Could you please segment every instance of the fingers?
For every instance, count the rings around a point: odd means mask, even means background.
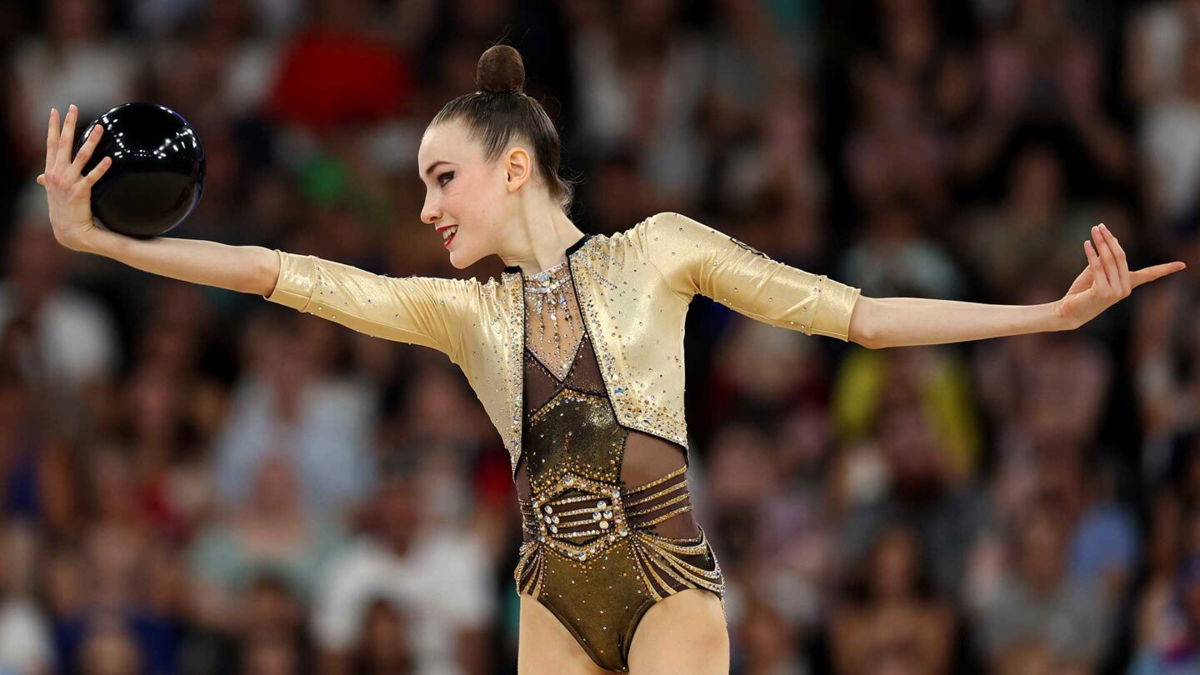
[[[49,172],[53,167],[57,149],[58,133],[58,109],[52,108],[49,119],[47,139],[46,161],[45,172]]]
[[[1099,256],[1103,272],[1106,278],[1109,291],[1114,294],[1118,293],[1120,288],[1119,274],[1116,268],[1116,263],[1102,232],[1100,226],[1093,226],[1092,231],[1092,236],[1094,240],[1094,247]]]
[[[1109,287],[1107,278],[1104,272],[1100,258],[1093,246],[1092,242],[1089,240],[1084,243],[1085,252],[1092,274],[1093,280],[1093,284],[1097,289],[1101,293],[1107,292]]]
[[[1131,282],[1133,287],[1152,281],[1172,273],[1180,271],[1186,268],[1186,264],[1181,261],[1169,262],[1144,268],[1131,273]]]
[[[1116,236],[1109,230],[1105,224],[1101,223],[1100,228],[1105,238],[1114,260],[1118,275],[1119,284],[1119,288],[1123,297],[1127,297],[1130,293],[1132,289],[1130,278],[1130,273],[1127,262],[1125,253],[1119,243]]]
[[[86,140],[72,163],[72,167],[77,171],[82,171],[82,169],[90,158],[103,132],[103,126],[97,123],[90,131]]]
[[[74,138],[76,119],[78,115],[78,108],[73,104],[71,104],[66,114],[62,130],[58,138],[56,154],[56,161],[65,165],[70,164],[71,160],[72,139]]]
[[[110,156],[106,156],[85,176],[84,181],[90,189],[104,174],[112,164],[112,160]]]
[[[46,186],[45,185],[45,174],[43,173],[44,174],[39,174],[36,179],[36,182],[40,185]]]

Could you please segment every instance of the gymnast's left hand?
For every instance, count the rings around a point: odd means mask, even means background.
[[[1063,298],[1058,301],[1056,311],[1073,327],[1080,327],[1120,300],[1129,296],[1133,288],[1186,268],[1186,264],[1181,261],[1160,264],[1133,271],[1129,270],[1124,252],[1117,239],[1103,223],[1091,229],[1092,241],[1084,242],[1088,265],[1075,280]]]

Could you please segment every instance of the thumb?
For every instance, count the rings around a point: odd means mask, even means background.
[[[1132,288],[1186,268],[1186,264],[1181,261],[1171,262],[1147,267],[1130,273],[1131,287]]]
[[[45,174],[43,173],[44,174],[39,174],[36,179],[36,182],[40,185],[45,185]]]

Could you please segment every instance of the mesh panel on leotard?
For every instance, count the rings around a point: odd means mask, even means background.
[[[561,301],[542,303],[540,314],[535,304],[526,300],[526,347],[524,351],[524,412],[526,422],[563,391],[568,390],[603,398],[610,407],[597,359],[581,315],[572,284],[567,279]],[[636,504],[638,516],[630,523],[669,537],[693,537],[698,535],[699,529],[693,517],[686,484],[686,453],[679,445],[640,431],[625,428],[626,437],[620,459],[620,478],[626,489],[638,487],[673,473],[678,473],[645,493],[655,495]],[[529,477],[524,455],[518,464],[517,485],[520,502],[527,503],[530,497]]]

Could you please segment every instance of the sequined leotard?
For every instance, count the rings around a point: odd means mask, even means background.
[[[687,457],[680,445],[620,425],[607,395],[590,337],[580,315],[568,262],[523,279],[526,295],[523,450],[516,477],[524,535],[514,576],[518,592],[533,596],[559,619],[595,663],[608,670],[628,671],[628,651],[640,619],[655,602],[686,588],[701,588],[724,597],[724,582],[720,567],[703,531],[692,517],[686,479]]]

